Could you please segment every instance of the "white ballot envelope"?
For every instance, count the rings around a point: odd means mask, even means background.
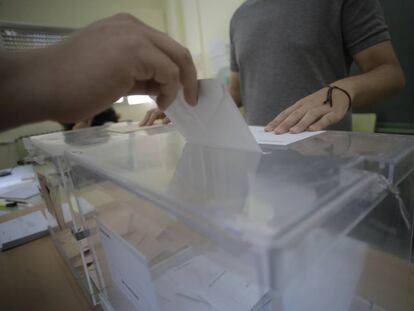
[[[182,91],[180,91],[178,97],[168,108],[165,113],[173,124],[184,137],[188,143],[192,143],[214,147],[228,148],[258,152],[262,152],[236,105],[224,86],[215,80],[201,80],[199,83],[199,95],[198,104],[194,107],[187,104]]]

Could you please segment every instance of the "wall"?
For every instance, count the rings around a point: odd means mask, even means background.
[[[153,104],[145,104],[135,105],[131,106],[127,104],[116,104],[114,109],[118,112],[117,113],[121,115],[120,121],[128,121],[130,120],[137,121],[141,120],[148,110],[153,108],[157,105]]]
[[[206,74],[210,77],[214,75],[216,70],[212,62],[211,56],[211,49],[212,45],[219,43],[219,49],[220,47],[220,43],[229,44],[229,27],[231,18],[236,9],[245,1],[243,0],[228,0],[224,1],[216,0],[208,1],[198,0],[201,14],[200,15],[200,19],[202,31],[203,48],[204,56],[204,60],[206,68]],[[229,63],[229,54],[227,54],[227,60]]]
[[[0,0],[0,20],[4,21],[17,22],[29,24],[73,28],[79,28],[84,26],[95,20],[121,12],[128,12],[140,18],[145,22],[154,27],[160,30],[166,31],[165,20],[165,4],[164,0],[119,0],[115,1],[111,0]]]
[[[203,0],[180,0],[181,9],[182,27],[183,38],[184,43],[192,52],[196,62],[199,72],[200,78],[208,78],[214,76],[215,72],[214,67],[211,61],[210,52],[211,45],[215,43],[220,42],[225,44],[229,44],[229,26],[231,18],[236,9],[245,1],[243,0],[211,0],[207,1]]]
[[[185,45],[184,26],[183,14],[182,5],[182,0],[165,0],[166,14],[166,28],[169,35],[181,44]]]

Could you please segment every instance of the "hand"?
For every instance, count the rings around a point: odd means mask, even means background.
[[[196,105],[198,89],[195,66],[188,50],[163,33],[149,27],[134,17],[123,13],[98,21],[75,33],[65,40],[56,45],[17,54],[0,54],[0,65],[11,72],[4,74],[5,79],[0,79],[0,101],[9,103],[10,109],[5,107],[6,112],[15,115],[14,110],[18,111],[19,120],[15,120],[5,127],[45,119],[53,119],[66,124],[86,119],[104,110],[119,98],[131,94],[139,94],[158,95],[157,104],[161,110],[166,109],[176,97],[178,90],[182,86],[187,103]]]
[[[142,126],[149,126],[153,125],[156,120],[162,120],[163,125],[164,124],[166,124],[170,123],[170,121],[166,116],[160,109],[156,108],[155,108],[148,111],[147,112],[144,118],[140,123],[139,125]]]
[[[281,113],[272,121],[266,126],[265,130],[275,132],[276,134],[291,133],[300,133],[307,130],[312,131],[317,131],[322,130],[340,121],[347,114],[349,103],[349,98],[340,90],[334,89],[332,95],[332,107],[328,104],[324,104],[327,98],[328,88],[324,88],[300,100],[290,107]]]

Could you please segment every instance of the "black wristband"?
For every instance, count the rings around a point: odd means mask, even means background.
[[[328,86],[327,97],[327,98],[324,102],[324,104],[329,104],[331,108],[333,105],[333,101],[332,94],[334,89],[338,90],[342,92],[347,96],[349,101],[348,103],[348,107],[347,111],[350,111],[352,106],[352,99],[350,95],[346,90],[336,86],[330,86],[332,85]]]

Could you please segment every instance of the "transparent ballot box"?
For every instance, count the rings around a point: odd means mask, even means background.
[[[411,255],[412,219],[411,175],[409,171],[396,183],[387,175],[394,165],[403,165],[390,151],[394,146],[370,153],[357,144],[350,144],[346,152],[335,152],[336,137],[344,135],[349,141],[360,138],[358,134],[331,132],[286,147],[262,146],[263,153],[215,148],[186,143],[178,132],[173,131],[159,135],[143,136],[83,150],[66,152],[65,156],[70,167],[74,195],[79,202],[97,190],[109,199],[82,216],[83,225],[88,231],[88,243],[92,247],[101,287],[99,298],[104,310],[168,311],[299,310],[309,311],[334,310],[410,310],[411,299],[409,274]],[[407,151],[414,146],[413,140],[402,138],[397,145]],[[372,139],[389,140],[389,136],[371,135]],[[409,156],[400,157],[408,168]],[[387,168],[373,164],[380,161],[386,164]]]
[[[25,146],[29,153],[29,157],[32,162],[39,181],[42,197],[46,205],[45,214],[48,220],[50,231],[55,245],[67,263],[72,272],[92,304],[97,304],[96,294],[100,291],[96,268],[94,262],[94,257],[86,239],[87,232],[83,224],[83,217],[94,210],[94,206],[106,203],[110,199],[102,192],[92,192],[81,200],[76,200],[70,190],[72,186],[69,176],[70,169],[67,165],[63,156],[65,151],[72,150],[81,150],[125,140],[142,135],[151,135],[168,131],[168,127],[134,131],[140,129],[136,123],[121,123],[108,126],[104,126],[66,132],[60,132],[30,137],[25,140]]]

